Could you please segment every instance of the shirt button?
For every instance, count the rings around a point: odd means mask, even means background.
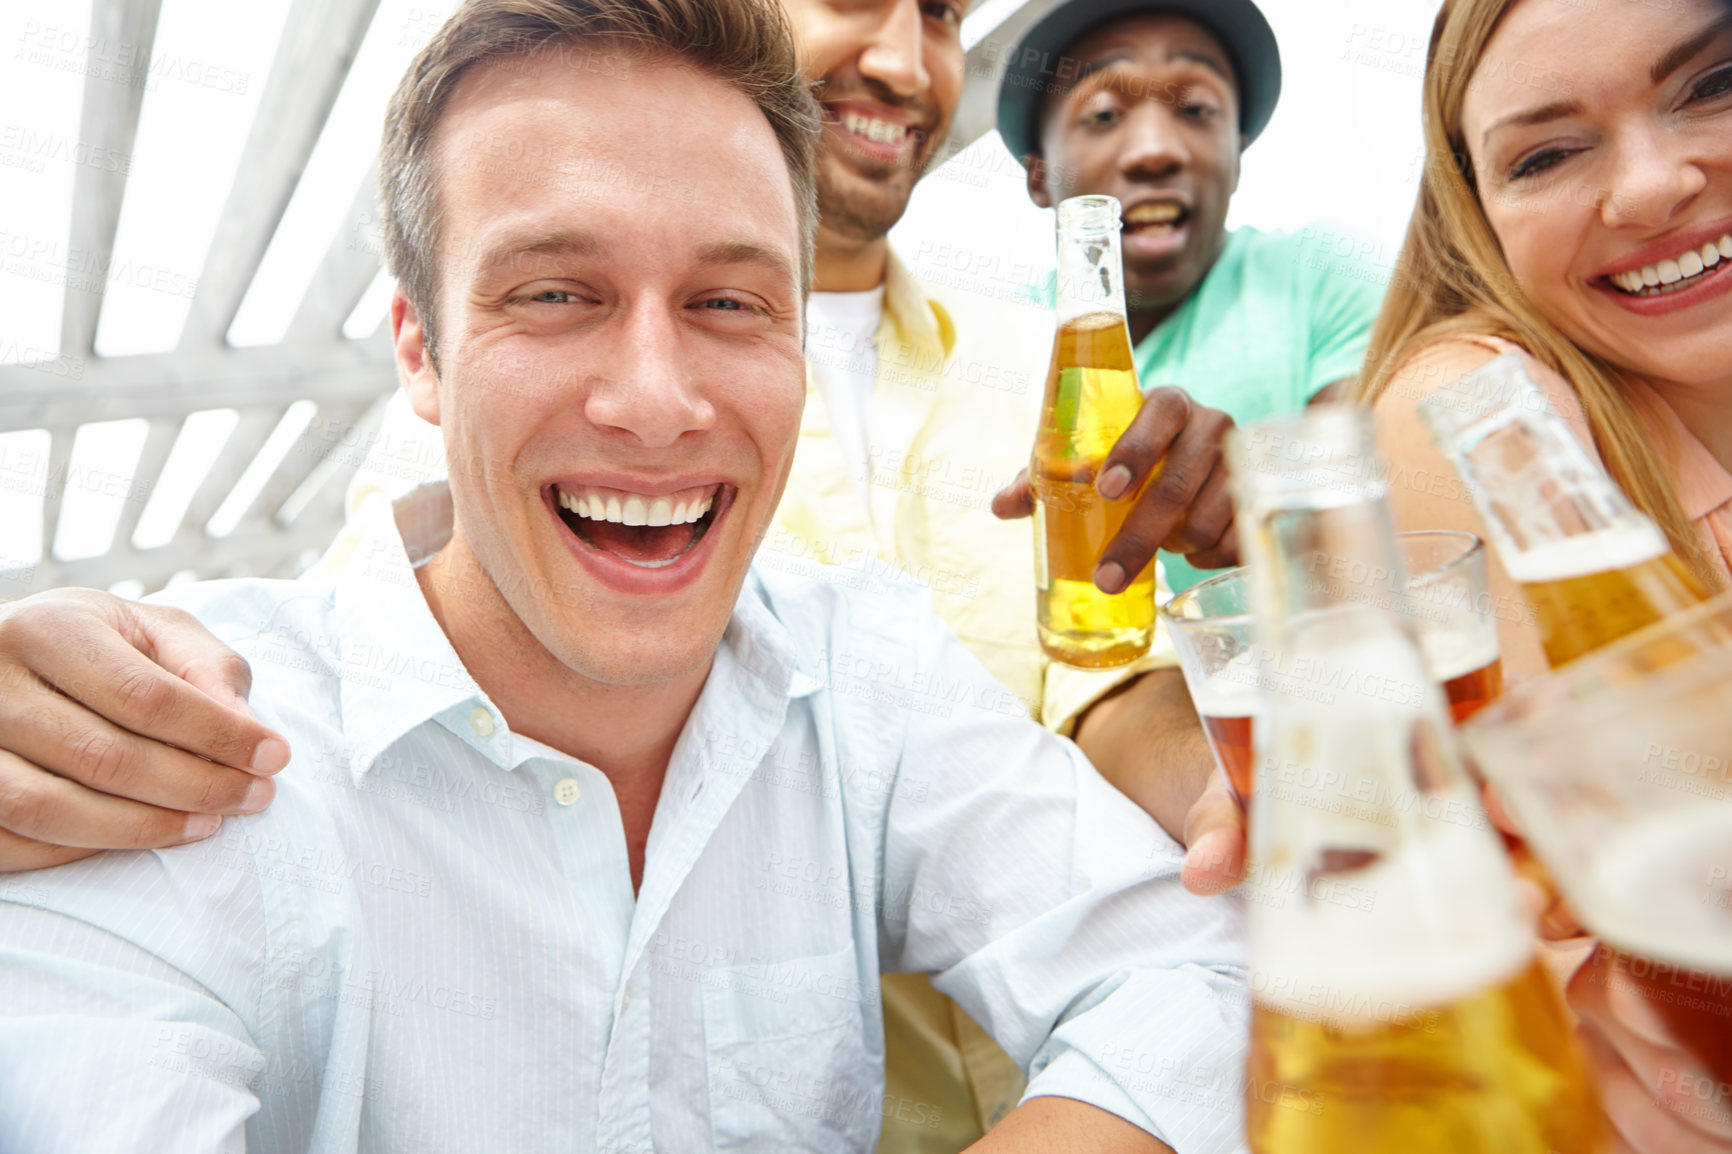
[[[472,729],[479,735],[483,737],[491,735],[495,727],[494,719],[490,711],[483,707],[478,706],[473,709],[471,715],[471,721]]]
[[[572,778],[565,778],[557,782],[553,789],[553,797],[559,805],[568,806],[576,802],[581,797],[581,789],[578,782]]]

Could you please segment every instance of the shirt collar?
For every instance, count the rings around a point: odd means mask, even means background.
[[[392,744],[427,720],[441,725],[497,767],[510,770],[524,758],[503,717],[467,671],[428,606],[414,571],[451,539],[452,507],[448,485],[443,482],[419,487],[392,504],[375,494],[360,505],[332,552],[342,554],[320,563],[336,577],[335,604],[341,675],[341,716],[349,750],[351,775],[360,779]],[[795,637],[770,607],[764,586],[754,570],[745,582],[722,640],[750,687],[743,692],[765,701],[806,696],[824,684],[812,656],[803,663]]]
[[[451,507],[448,487],[439,483],[418,488],[392,504],[378,494],[362,502],[338,543],[346,553],[335,565],[335,616],[341,675],[341,714],[353,777],[361,778],[393,743],[426,721],[437,722],[498,767],[509,770],[515,763],[513,739],[500,713],[471,677],[429,608],[415,573],[415,564],[431,557],[451,536]]]
[[[787,624],[778,618],[769,603],[767,590],[755,566],[744,584],[723,638],[723,645],[730,650],[737,668],[755,678],[765,692],[775,697],[797,698],[807,696],[824,684],[815,654],[803,654]]]
[[[923,360],[939,364],[948,359],[955,345],[955,327],[948,313],[940,303],[928,297],[923,286],[892,249],[888,253],[885,286],[885,323],[894,325],[902,339],[913,347]]]

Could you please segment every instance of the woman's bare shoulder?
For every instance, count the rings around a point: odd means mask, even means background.
[[[1373,402],[1380,411],[1395,408],[1409,410],[1430,395],[1448,386],[1506,352],[1521,351],[1519,346],[1495,337],[1462,334],[1440,338],[1421,345],[1403,360]]]

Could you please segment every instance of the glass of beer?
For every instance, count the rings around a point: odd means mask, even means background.
[[[1582,921],[1601,941],[1607,962],[1643,988],[1654,1011],[1722,1084],[1732,1083],[1732,639],[1732,594],[1724,594],[1588,654],[1552,674],[1521,684],[1463,728],[1469,748]]]
[[[1570,428],[1529,375],[1520,355],[1506,354],[1420,402],[1416,413],[1466,483],[1506,572],[1521,588],[1536,616],[1541,645],[1553,669],[1681,609],[1703,602],[1710,593],[1674,553],[1657,525],[1637,509]]]
[[[1174,640],[1185,680],[1217,763],[1242,805],[1250,801],[1253,773],[1253,719],[1257,709],[1259,665],[1255,648],[1250,598],[1252,594],[1247,570],[1239,567],[1199,583],[1170,599],[1161,611]]]
[[[1252,794],[1254,722],[1264,661],[1256,654],[1248,572],[1241,567],[1196,584],[1168,601],[1161,613],[1172,635],[1186,682],[1217,763],[1243,805]],[[1465,532],[1421,531],[1398,534],[1418,641],[1431,676],[1445,691],[1453,720],[1458,723],[1501,694],[1502,676],[1496,622],[1491,607],[1484,548],[1478,536]]]
[[[1420,645],[1432,677],[1445,692],[1453,719],[1458,724],[1500,695],[1503,682],[1496,620],[1493,614],[1483,542],[1474,534],[1454,531],[1416,531],[1397,536],[1408,578],[1407,589]]]

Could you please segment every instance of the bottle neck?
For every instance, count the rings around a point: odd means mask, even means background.
[[[1352,606],[1380,607],[1403,619],[1410,618],[1400,552],[1385,498],[1385,467],[1374,445],[1370,423],[1359,410],[1324,407],[1293,420],[1257,423],[1242,431],[1235,444],[1234,482],[1246,564],[1250,566],[1257,615],[1272,633],[1264,641],[1272,646],[1284,623],[1300,615]]]
[[[1555,581],[1634,566],[1666,555],[1670,548],[1657,526],[1630,502],[1535,385],[1519,358],[1509,353],[1421,403],[1420,414],[1439,447],[1465,481],[1496,551],[1513,580],[1526,584]]]
[[[1658,527],[1635,507],[1590,458],[1559,417],[1523,413],[1489,431],[1445,447],[1444,452],[1467,483],[1492,543],[1511,578],[1523,584],[1555,581],[1638,565],[1665,555],[1670,549]]]
[[[1116,221],[1110,230],[1094,224],[1058,228],[1058,321],[1062,323],[1097,314],[1124,315],[1124,265],[1119,247],[1119,228]]]
[[[1385,502],[1385,476],[1365,410],[1322,406],[1295,420],[1253,423],[1234,437],[1232,466],[1243,550],[1257,594],[1259,712],[1255,730],[1258,766],[1251,815],[1251,857],[1266,867],[1249,892],[1251,957],[1264,999],[1280,1006],[1285,991],[1325,988],[1416,1004],[1440,1004],[1505,982],[1531,957],[1530,930],[1520,919],[1502,851],[1477,812],[1475,791],[1453,747],[1446,708],[1415,640],[1395,533]],[[1318,898],[1335,884],[1377,893],[1375,916]]]

